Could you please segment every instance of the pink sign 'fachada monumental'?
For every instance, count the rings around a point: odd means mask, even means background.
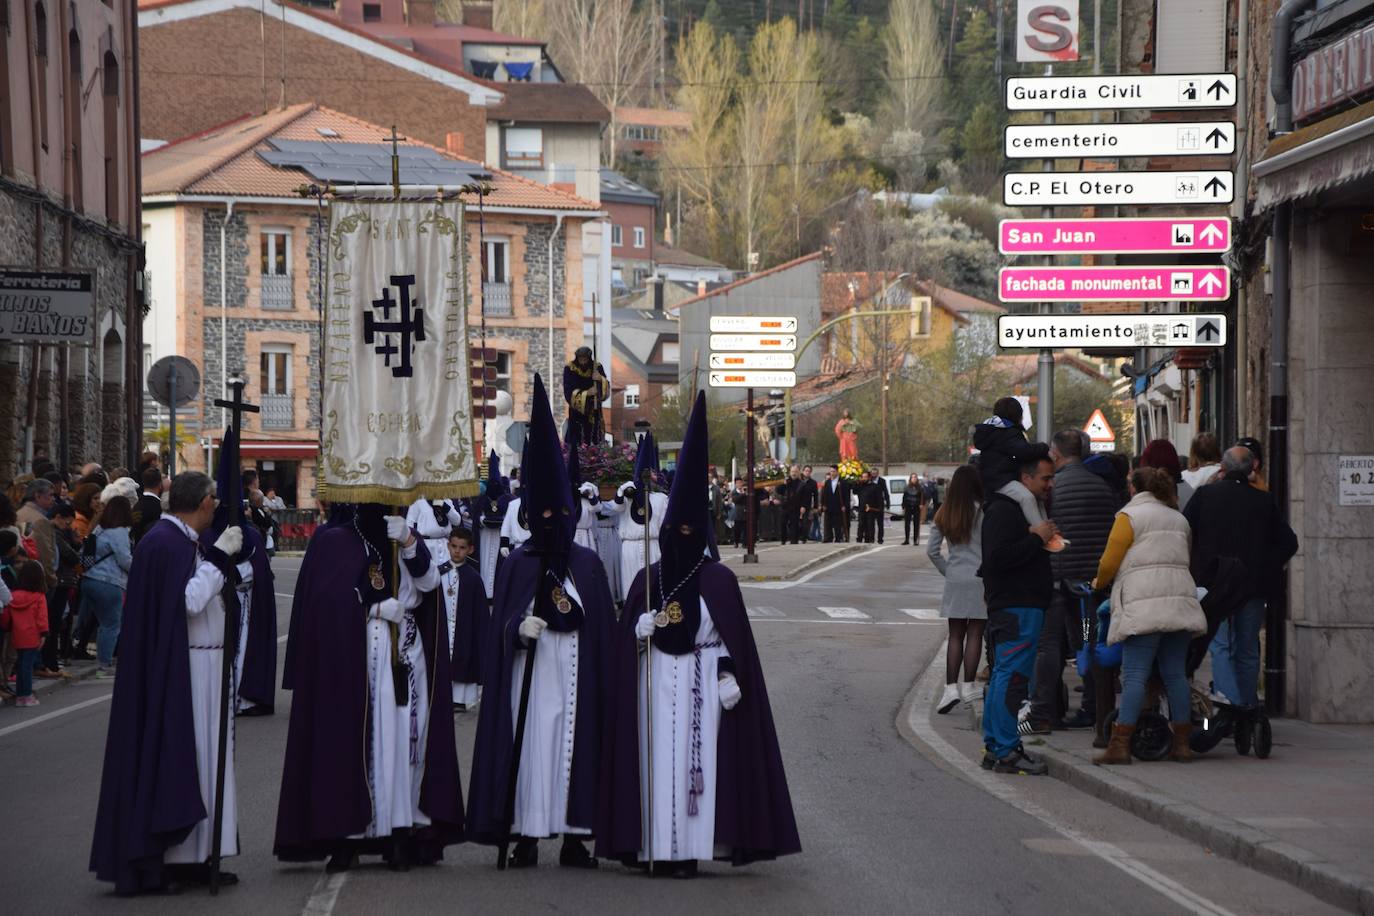
[[[1115,253],[1222,253],[1230,249],[1231,241],[1231,222],[1226,216],[1207,218],[1064,219],[1005,219],[999,224],[999,246],[1002,253],[1012,255]]]
[[[1214,301],[1229,298],[1231,286],[1229,272],[1225,267],[1199,267],[1175,265],[1149,266],[1075,267],[1005,267],[999,273],[999,298],[1006,302],[1083,301]]]

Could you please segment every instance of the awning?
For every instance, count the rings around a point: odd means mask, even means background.
[[[1374,101],[1362,105],[1275,139],[1268,146],[1263,157],[1252,166],[1251,173],[1255,180],[1257,212],[1263,212],[1280,203],[1314,195],[1335,186],[1374,174]]]
[[[313,459],[318,453],[319,448],[317,440],[259,440],[245,439],[240,442],[240,455],[245,458],[279,460],[304,460]],[[219,449],[221,442],[217,436],[211,440],[213,447]]]

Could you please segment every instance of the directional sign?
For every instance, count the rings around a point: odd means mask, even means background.
[[[713,370],[708,373],[708,382],[711,387],[792,388],[796,386],[796,373],[792,371],[763,371],[755,370],[731,371]]]
[[[789,352],[797,349],[797,339],[795,334],[721,334],[710,334],[709,346],[712,351],[778,351]]]
[[[1234,190],[1234,174],[1230,171],[1136,171],[1132,172],[1014,172],[1004,175],[1004,203],[1010,206],[1041,206],[1135,204],[1226,204],[1232,201]]]
[[[790,370],[795,368],[796,356],[789,352],[761,352],[749,353],[711,352],[709,356],[709,368],[738,370],[755,369]]]
[[[1231,222],[1227,216],[1207,218],[1061,219],[1006,219],[999,223],[999,249],[1003,254],[1026,255],[1105,253],[1225,253],[1231,247]]]
[[[1006,158],[1101,157],[1174,156],[1231,154],[1235,147],[1235,124],[1229,120],[1183,123],[1011,125],[1004,130],[1004,148]]]
[[[998,317],[998,345],[1004,349],[1105,348],[1132,349],[1142,347],[1219,347],[1226,345],[1227,335],[1226,317],[1221,314],[1146,314],[1056,315],[1052,314],[1002,315]]]
[[[709,330],[714,333],[753,333],[776,334],[796,333],[798,328],[798,319],[794,316],[748,316],[716,315],[709,318]]]
[[[1049,77],[1008,78],[1005,88],[1006,109],[1013,111],[1220,108],[1233,107],[1237,103],[1236,76],[1228,73],[1194,74]]]
[[[1227,299],[1230,294],[1229,270],[1224,267],[1203,267],[1176,265],[1065,267],[1056,266],[1003,268],[999,273],[999,298],[1005,302],[1086,301],[1210,301]]]

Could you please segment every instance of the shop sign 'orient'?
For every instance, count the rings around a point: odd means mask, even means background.
[[[1308,119],[1329,109],[1348,104],[1359,96],[1374,91],[1374,23],[1340,38],[1298,61],[1292,69],[1292,96],[1293,116],[1296,121]]]
[[[1219,216],[1205,219],[1186,218],[1014,219],[1002,220],[999,225],[999,249],[1004,255],[1030,255],[1133,253],[1225,253],[1231,247],[1231,223],[1227,216]]]
[[[1227,73],[1199,74],[1043,77],[1018,77],[1007,79],[1005,86],[1005,107],[1011,111],[1166,109],[1200,109],[1233,107],[1237,100],[1235,75]]]

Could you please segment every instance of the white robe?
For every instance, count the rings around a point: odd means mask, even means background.
[[[493,594],[498,556],[500,546],[501,530],[497,528],[490,528],[483,526],[478,531],[479,545],[478,558],[480,573],[488,595]]]
[[[579,494],[577,498],[580,506],[580,512],[574,535],[574,543],[594,551],[598,550],[595,535],[595,529],[597,522],[597,513],[602,510],[604,504],[599,501],[590,503]]]
[[[398,629],[403,657],[411,663],[410,695],[405,706],[396,703],[391,663],[391,636],[389,622],[374,618],[371,606],[366,624],[370,713],[373,731],[369,749],[370,759],[369,781],[373,804],[373,818],[363,833],[353,838],[388,836],[397,829],[429,825],[429,818],[418,808],[424,765],[430,700],[426,663],[420,634],[412,612],[420,603],[421,593],[438,587],[437,565],[431,560],[430,568],[418,579],[413,579],[404,561],[397,564],[398,578],[397,599],[406,612]],[[401,558],[415,557],[415,545],[401,552]]]
[[[596,519],[593,530],[594,534],[595,548],[606,572],[608,584],[611,595],[617,597],[621,596],[620,573],[620,558],[621,546],[618,531],[619,518],[613,511],[613,503],[602,503],[601,514],[606,517]]]
[[[653,829],[653,856],[656,861],[710,860],[715,857],[715,809],[717,778],[717,745],[722,712],[719,699],[718,674],[719,660],[729,656],[715,627],[704,599],[700,599],[701,619],[694,644],[700,648],[701,694],[699,764],[702,774],[696,815],[690,814],[689,801],[693,763],[693,709],[697,659],[695,652],[673,657],[655,648],[652,652],[654,703],[653,763],[654,767]],[[638,676],[641,810],[649,811],[647,742],[649,738],[647,724],[645,656],[641,653]],[[639,860],[647,860],[647,849],[640,849]]]
[[[460,587],[460,577],[456,565],[440,577],[440,587],[446,611],[448,630],[448,642],[451,658],[456,636],[456,610]],[[456,704],[475,705],[480,698],[480,685],[475,683],[463,683],[453,682],[452,686],[452,701]]]
[[[522,502],[521,498],[515,497],[508,505],[500,533],[501,538],[507,540],[512,548],[524,543],[530,536],[529,529],[519,524],[519,512]]]
[[[570,826],[566,821],[576,729],[579,646],[579,631],[561,633],[546,629],[538,639],[530,687],[530,695],[518,775],[513,833],[526,837],[542,838],[560,834],[589,834],[590,830]],[[512,722],[517,723],[526,652],[522,647],[515,654],[512,670]],[[572,599],[582,605],[582,598],[570,576],[564,580],[564,588]],[[534,612],[532,600],[524,615]]]
[[[164,861],[170,864],[198,864],[206,862],[211,854],[218,751],[219,712],[223,671],[223,647],[225,631],[225,608],[221,592],[225,577],[211,562],[201,559],[185,589],[189,653],[191,703],[195,736],[198,783],[207,816],[194,827],[183,842],[166,850]],[[227,733],[224,808],[221,836],[221,856],[238,855],[238,829],[236,812],[235,749],[234,723],[231,717]],[[192,541],[200,540],[194,531],[174,516],[164,514]]]
[[[610,502],[605,504],[608,510],[619,514],[618,530],[620,541],[620,588],[618,597],[623,603],[635,578],[644,565],[644,526],[635,520],[630,510],[632,503],[627,499],[619,503]],[[654,492],[650,496],[649,540],[650,548],[650,564],[658,562],[660,554],[658,539],[663,515],[666,511],[668,500],[667,494]]]
[[[237,588],[240,608],[238,643],[235,661],[234,679],[236,703],[236,711],[241,712],[251,708],[256,704],[239,696],[238,691],[242,681],[243,670],[245,663],[249,628],[252,623],[251,607],[254,576],[251,561],[245,561],[236,567],[241,582]]]

